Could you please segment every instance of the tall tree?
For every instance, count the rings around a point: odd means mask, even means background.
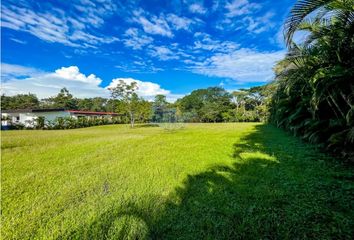
[[[181,111],[185,113],[185,116],[193,117],[193,120],[199,121],[210,122],[219,122],[223,121],[223,113],[228,111],[231,106],[231,94],[224,89],[220,87],[212,87],[205,89],[199,89],[192,92],[191,94],[184,97],[178,101],[178,106]]]
[[[111,97],[114,99],[119,99],[123,104],[124,110],[129,114],[131,127],[133,128],[134,126],[135,121],[136,117],[136,113],[139,107],[139,98],[136,92],[138,88],[137,84],[136,82],[132,82],[128,84],[122,80],[120,80],[118,84],[114,87],[109,88],[109,89],[111,93]]]
[[[168,107],[168,103],[166,99],[166,96],[161,94],[157,94],[159,95],[156,95],[153,104],[153,119],[151,119],[155,122],[162,122],[164,117],[164,113],[165,113]]]
[[[234,104],[235,102],[236,110],[236,115],[237,117],[240,113],[241,108],[244,116],[246,110],[245,107],[245,105],[248,92],[244,90],[238,90],[240,91],[235,91],[232,93],[233,99]]]
[[[147,122],[151,119],[152,113],[152,103],[148,101],[141,98],[139,99],[137,106],[137,117],[138,121],[143,122]]]
[[[73,96],[69,91],[68,89],[64,87],[60,91],[56,96],[48,98],[43,101],[46,106],[48,106],[56,108],[75,109],[77,109],[77,105],[76,100]]]

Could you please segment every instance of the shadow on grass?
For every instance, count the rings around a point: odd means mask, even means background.
[[[310,147],[287,135],[280,130],[266,125],[258,125],[254,131],[239,142],[234,144],[234,151],[233,156],[235,160],[232,166],[221,165],[215,166],[202,173],[192,176],[188,176],[181,187],[176,189],[175,193],[166,199],[159,196],[151,196],[118,206],[114,206],[96,219],[90,224],[74,231],[62,238],[85,239],[351,239],[353,226],[352,193],[353,186],[351,182],[336,178],[349,173],[339,168],[329,165],[324,161],[318,161],[320,154]]]
[[[160,126],[156,123],[143,123],[141,124],[137,124],[133,127],[136,128],[147,128],[154,127],[158,127]]]

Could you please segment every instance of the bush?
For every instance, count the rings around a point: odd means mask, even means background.
[[[35,127],[26,127],[25,125],[21,124],[17,124],[13,126],[13,129],[45,129],[49,130],[64,129],[71,129],[88,127],[101,125],[116,124],[122,123],[121,119],[117,117],[115,117],[111,119],[104,118],[94,119],[89,119],[85,117],[76,119],[75,118],[67,117],[64,118],[60,117],[52,121],[45,121],[44,117],[39,117],[33,122],[29,122],[32,124],[28,124]]]
[[[45,125],[45,118],[41,116],[39,116],[35,121],[35,128],[38,129],[44,129]]]

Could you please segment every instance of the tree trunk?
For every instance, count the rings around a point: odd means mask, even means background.
[[[337,107],[337,109],[340,113],[341,114],[343,119],[346,119],[346,117],[344,113],[341,109],[337,103],[329,90],[327,90],[328,93],[330,98],[335,106]]]
[[[131,128],[135,127],[134,126],[134,121],[135,121],[133,112],[130,112],[130,116]]]

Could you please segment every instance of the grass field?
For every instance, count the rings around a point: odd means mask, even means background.
[[[187,124],[183,129],[169,130],[158,127],[139,127],[132,129],[124,125],[104,126],[73,130],[49,131],[12,131],[2,132],[2,197],[2,239],[226,239],[351,239],[353,235],[353,170],[339,165],[334,160],[320,153],[310,146],[274,127],[255,123],[239,123],[234,124]]]

